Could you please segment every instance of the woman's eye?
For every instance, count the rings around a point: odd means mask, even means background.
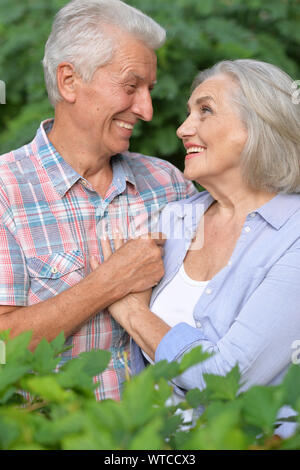
[[[209,106],[205,106],[207,105],[201,107],[201,112],[204,113],[212,113],[212,108]]]

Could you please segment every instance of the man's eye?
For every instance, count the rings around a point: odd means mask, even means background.
[[[135,84],[126,84],[125,89],[128,95],[129,94],[133,94],[135,92],[136,86]]]

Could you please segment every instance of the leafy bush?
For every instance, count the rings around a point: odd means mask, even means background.
[[[278,410],[285,403],[300,413],[300,367],[292,364],[282,385],[270,387],[254,386],[244,393],[238,394],[240,375],[236,366],[225,377],[210,375],[205,376],[207,386],[204,391],[192,390],[187,393],[185,401],[175,407],[166,403],[172,392],[168,381],[196,363],[206,359],[208,355],[198,347],[186,354],[180,364],[163,361],[148,367],[139,375],[129,379],[125,384],[122,400],[118,402],[107,400],[96,402],[93,391],[96,385],[91,378],[105,369],[109,361],[109,353],[105,351],[93,351],[80,354],[79,358],[67,362],[56,372],[52,371],[60,361],[59,355],[64,349],[63,333],[50,343],[43,339],[33,353],[27,349],[32,334],[28,331],[12,339],[7,331],[0,333],[0,339],[6,342],[6,364],[0,366],[0,449],[42,449],[86,450],[98,449],[150,450],[245,449],[300,449],[300,430],[287,440],[274,436],[274,424]],[[205,411],[198,419],[193,429],[184,430],[181,416],[177,410],[195,408],[205,405]],[[300,420],[299,415],[293,419]]]
[[[154,18],[167,29],[168,39],[164,47],[158,51],[158,83],[153,93],[153,98],[155,113],[151,123],[142,123],[135,129],[131,150],[168,159],[181,169],[183,165],[183,154],[182,147],[175,133],[177,127],[185,119],[186,105],[191,82],[198,70],[208,67],[222,59],[253,58],[270,62],[280,66],[296,80],[300,78],[299,55],[300,30],[299,26],[300,6],[298,0],[163,0],[127,0],[127,3],[140,9]],[[7,83],[7,104],[0,106],[0,154],[24,144],[32,139],[41,120],[52,116],[53,112],[46,97],[41,63],[45,43],[49,34],[54,15],[68,0],[34,0],[1,0],[0,9],[0,78]]]

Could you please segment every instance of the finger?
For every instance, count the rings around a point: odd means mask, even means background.
[[[112,255],[112,251],[109,238],[107,237],[102,237],[100,241],[101,244],[104,261],[105,261]]]
[[[163,246],[165,243],[167,239],[166,235],[161,232],[153,232],[149,234],[149,237],[154,240],[157,245],[159,246]]]
[[[115,250],[117,250],[122,246],[124,245],[124,240],[122,236],[122,233],[119,232],[119,230],[116,230],[113,235],[114,235],[114,242]]]
[[[100,265],[100,264],[95,256],[92,256],[90,259],[90,266],[93,271],[99,267]]]

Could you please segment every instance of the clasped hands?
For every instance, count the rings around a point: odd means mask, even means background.
[[[144,310],[148,307],[150,300],[152,289],[160,280],[164,274],[164,269],[162,260],[163,250],[163,246],[166,240],[162,233],[154,233],[125,242],[120,233],[116,232],[113,234],[115,251],[112,251],[110,240],[107,238],[101,238],[101,245],[105,262],[113,264],[116,273],[124,278],[124,282],[130,282],[130,292],[122,298],[111,304],[108,308],[109,312],[118,323],[125,327],[130,319],[129,318],[130,312],[136,312]],[[100,265],[96,257],[91,257],[90,264],[92,270],[96,270]]]

